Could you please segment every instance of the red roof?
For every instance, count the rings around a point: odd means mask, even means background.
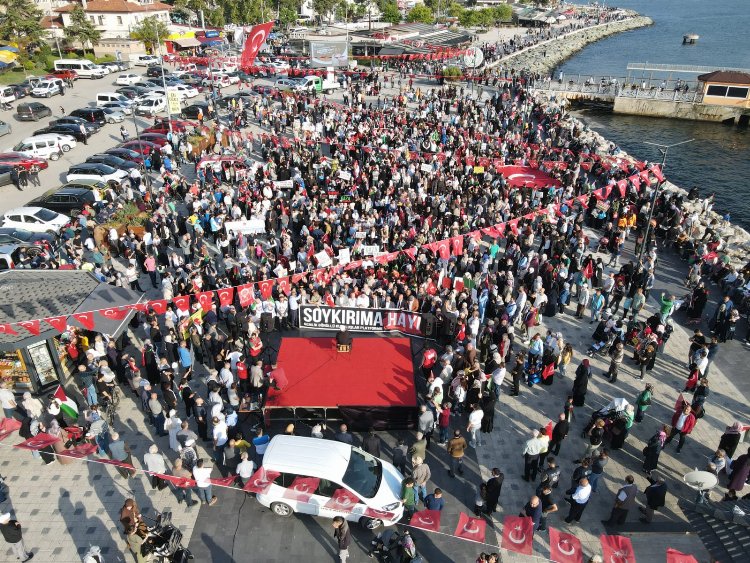
[[[106,13],[106,12],[115,13],[149,12],[158,11],[171,11],[173,6],[156,0],[152,3],[143,3],[127,0],[89,0],[84,10],[85,12]],[[81,4],[77,2],[61,7],[55,11],[61,13],[70,12]]]
[[[750,84],[750,73],[735,71],[721,71],[717,70],[709,73],[700,75],[697,77],[700,82],[709,82],[731,84],[739,84],[746,85]]]

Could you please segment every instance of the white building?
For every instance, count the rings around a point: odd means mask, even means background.
[[[54,10],[62,16],[63,26],[70,25],[70,14],[76,6],[82,5],[85,12],[91,21],[102,33],[102,39],[129,38],[131,30],[143,19],[154,16],[170,25],[169,13],[173,7],[157,0],[80,0],[82,1],[69,4]]]
[[[51,16],[56,15],[55,11],[69,3],[67,0],[34,0],[34,3],[37,8],[41,10],[44,16]]]

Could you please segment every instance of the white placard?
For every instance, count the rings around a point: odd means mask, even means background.
[[[379,253],[379,247],[376,245],[363,245],[362,248],[361,246],[363,255],[368,256],[372,256]]]
[[[329,266],[333,263],[332,262],[331,258],[326,251],[322,251],[315,254],[315,257],[317,261],[317,267],[321,268]]]
[[[421,163],[420,170],[423,172],[429,173],[433,172],[433,168],[432,165],[425,163],[423,163],[422,165]]]
[[[358,231],[356,232],[355,233],[355,238],[358,239],[362,239],[366,238],[367,234],[366,232],[362,231]]]
[[[225,228],[227,232],[231,231],[235,233],[252,234],[261,233],[265,233],[265,222],[260,219],[248,219],[250,220],[233,221],[225,222]]]
[[[288,180],[278,181],[273,181],[273,184],[274,188],[283,189],[291,189],[293,186],[293,180]]]
[[[348,264],[351,260],[350,248],[344,248],[339,250],[338,257],[338,264],[343,265]]]
[[[340,170],[338,176],[339,174],[339,178],[343,180],[348,181],[352,179],[351,173],[347,171],[341,170]]]

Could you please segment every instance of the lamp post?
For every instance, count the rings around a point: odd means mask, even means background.
[[[52,25],[51,28],[53,30],[53,34],[58,52],[58,55],[60,59],[62,59],[62,55],[59,43],[59,39],[57,35],[57,32],[58,28],[56,25]]]
[[[646,224],[645,230],[643,234],[643,241],[638,251],[636,259],[636,263],[640,266],[647,243],[659,190],[663,183],[661,181],[653,190],[650,201],[648,218]],[[667,156],[669,149],[678,146],[692,142],[694,138],[669,145],[644,141],[645,144],[656,146],[662,155],[661,170],[664,171],[666,166]],[[633,306],[631,301],[630,306],[622,318],[627,319],[631,312]]]

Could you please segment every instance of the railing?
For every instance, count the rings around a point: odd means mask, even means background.
[[[676,80],[669,81],[655,80],[640,80],[635,83],[626,83],[625,79],[609,77],[579,76],[574,79],[569,78],[540,80],[532,84],[532,88],[552,92],[559,92],[589,94],[605,98],[622,97],[671,101],[693,103],[702,103],[703,97],[699,83]]]

